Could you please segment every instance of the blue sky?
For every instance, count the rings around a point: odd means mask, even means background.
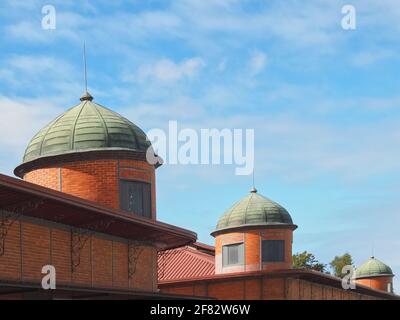
[[[255,0],[103,1],[4,1],[0,2],[0,172],[11,175],[13,168],[20,163],[26,144],[39,129],[63,111],[76,104],[83,90],[82,72],[82,42],[86,41],[88,54],[89,90],[98,102],[124,115],[145,130],[167,127],[169,120],[177,120],[181,128],[255,128],[256,185],[260,193],[278,202],[288,209],[299,228],[295,232],[294,251],[309,250],[327,264],[335,255],[350,251],[358,266],[374,252],[375,256],[391,266],[400,279],[400,178],[400,114],[399,73],[400,4],[396,1],[259,1]],[[158,219],[196,231],[200,241],[212,244],[214,239],[209,236],[221,214],[236,201],[246,195],[251,185],[251,176],[234,176],[234,167],[227,165],[165,165],[157,170]],[[341,7],[349,2],[357,9],[357,30],[342,30],[341,25]],[[57,22],[55,30],[42,30],[42,7],[47,4],[55,5]],[[400,282],[397,278],[395,289],[399,290]]]

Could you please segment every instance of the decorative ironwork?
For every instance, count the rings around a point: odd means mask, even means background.
[[[115,220],[99,220],[94,223],[89,223],[85,225],[82,225],[78,228],[71,228],[71,268],[72,272],[75,272],[81,261],[81,253],[86,243],[91,237],[95,232],[102,231],[108,228]]]
[[[37,209],[40,205],[44,203],[44,199],[36,199],[8,206],[5,206],[0,209],[0,256],[5,255],[5,242],[8,232],[15,221],[19,220],[20,216],[27,212],[27,211]]]
[[[75,228],[71,228],[71,268],[72,272],[75,272],[81,261],[81,252],[83,249],[87,241],[92,235],[93,232],[89,230],[85,229]]]
[[[4,255],[5,251],[5,241],[7,234],[9,230],[13,224],[19,217],[19,216],[10,212],[1,209],[0,214],[0,256]]]
[[[136,242],[132,242],[128,244],[128,275],[129,279],[133,278],[136,272],[136,267],[140,256],[144,250],[144,249],[145,248],[138,243]]]

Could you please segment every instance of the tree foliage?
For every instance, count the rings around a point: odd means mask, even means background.
[[[293,268],[298,268],[296,269],[304,268],[313,270],[326,273],[327,271],[327,267],[324,263],[319,262],[313,254],[306,251],[303,252],[294,254],[293,257]]]
[[[346,253],[341,256],[335,256],[333,260],[329,264],[331,268],[333,271],[334,275],[341,278],[345,276],[345,274],[342,274],[343,267],[347,265],[349,265],[353,266],[353,261],[351,255],[348,253]]]

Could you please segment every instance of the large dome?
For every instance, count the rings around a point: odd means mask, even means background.
[[[293,222],[291,217],[287,210],[277,203],[257,193],[257,189],[252,189],[250,193],[235,204],[222,215],[217,224],[216,229],[213,233],[219,232],[225,230],[236,228],[254,226],[264,226],[287,227],[294,229],[297,227]]]
[[[145,152],[150,144],[144,132],[134,124],[120,115],[92,101],[93,99],[87,92],[81,99],[80,103],[59,116],[38,132],[30,142],[25,152],[23,163],[29,162],[44,157],[61,155],[69,153],[102,150],[128,150]]]
[[[370,259],[363,264],[358,268],[356,270],[356,278],[364,278],[380,276],[393,276],[393,273],[390,267],[374,257],[371,257]]]

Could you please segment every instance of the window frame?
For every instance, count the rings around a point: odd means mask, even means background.
[[[150,219],[153,217],[152,198],[152,183],[146,181],[120,178],[119,181],[119,208],[124,211],[128,212],[136,216],[142,217],[145,218]],[[123,187],[124,183],[125,185],[129,184],[129,183],[141,185],[142,195],[142,208],[143,214],[140,214],[140,212],[132,211],[128,209],[130,208],[124,208],[123,205]],[[148,186],[148,198],[149,196],[148,203],[149,210],[148,214],[146,214],[145,209],[145,194],[143,186],[145,185]]]
[[[245,264],[245,251],[244,242],[238,242],[234,243],[231,243],[223,245],[222,246],[222,265],[223,267],[242,266]],[[238,263],[231,263],[231,264],[223,262],[225,261],[224,256],[224,248],[228,249],[227,250],[228,257],[226,259],[227,262],[229,262],[229,248],[234,247],[234,246],[238,247],[242,246],[242,250],[241,251],[239,247],[238,250]]]
[[[286,260],[285,254],[286,252],[286,241],[283,239],[262,239],[261,237],[261,247],[260,245],[261,251],[260,257],[262,265],[263,264],[270,263],[284,263]],[[264,243],[266,243],[267,242],[278,242],[283,244],[282,249],[282,260],[264,260]]]

